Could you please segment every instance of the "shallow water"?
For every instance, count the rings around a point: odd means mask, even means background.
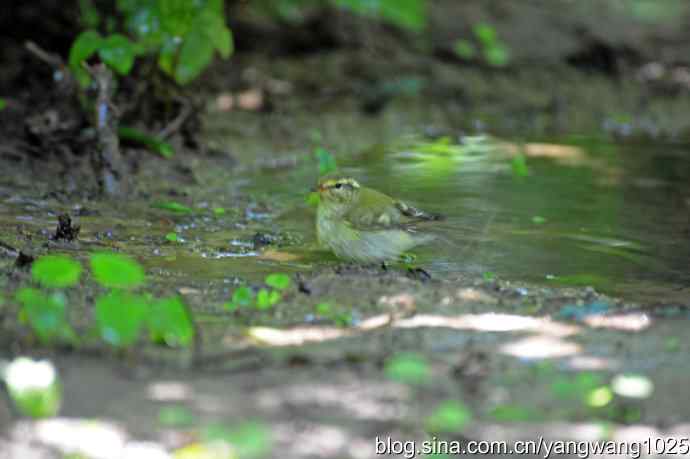
[[[434,276],[449,279],[468,273],[552,285],[592,286],[601,291],[634,300],[671,302],[688,294],[690,283],[690,167],[684,147],[610,144],[583,138],[562,139],[517,144],[484,137],[469,137],[456,141],[406,138],[393,145],[375,145],[351,157],[338,158],[342,171],[377,189],[448,218],[427,228],[439,237],[433,244],[416,249],[417,262]],[[233,285],[237,278],[259,280],[269,272],[310,270],[335,259],[316,247],[312,211],[304,200],[317,175],[314,161],[308,158],[293,167],[255,173],[241,171],[229,178],[227,172],[204,167],[202,185],[183,188],[188,196],[180,198],[154,194],[148,199],[116,203],[86,202],[79,245],[62,247],[80,257],[93,250],[117,248],[137,256],[155,277],[173,284],[200,284],[210,281]],[[59,211],[75,213],[75,202],[57,202],[33,189],[6,183],[1,187],[0,226],[4,241],[24,249],[27,243],[12,237],[24,233],[48,235],[54,229]],[[151,207],[152,201],[180,200],[194,209],[190,214],[177,214]],[[267,249],[254,247],[253,240],[257,233],[277,235],[279,243]],[[166,242],[166,233],[177,232],[181,243]],[[227,209],[222,215],[212,212],[217,206]],[[526,167],[514,158],[524,154]]]
[[[393,146],[376,146],[341,164],[343,172],[357,178],[365,184],[447,217],[446,221],[429,225],[429,230],[439,236],[436,243],[417,250],[418,262],[435,276],[450,277],[464,273],[476,273],[549,285],[591,285],[601,291],[630,298],[661,299],[690,286],[690,241],[689,232],[690,164],[682,147],[630,145],[617,145],[580,138],[550,142],[515,144],[480,137],[462,139],[459,145],[442,141],[429,142],[409,139]],[[295,194],[294,184],[310,180],[304,170],[296,170],[277,180],[275,175],[261,177],[250,188],[255,191],[270,189],[277,200],[301,206],[304,189]],[[312,235],[311,222],[303,222],[304,215],[298,212],[296,218],[285,217],[281,223],[291,230]],[[525,155],[525,171],[516,155]]]

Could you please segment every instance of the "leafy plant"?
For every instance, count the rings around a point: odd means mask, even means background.
[[[19,312],[20,320],[28,324],[41,342],[45,344],[59,340],[73,340],[76,336],[68,323],[66,311],[67,303],[65,296],[62,292],[55,292],[51,294],[47,294],[39,290],[29,287],[25,287],[18,290],[16,294],[16,299],[22,305]]]
[[[117,347],[126,347],[135,343],[145,322],[148,311],[148,303],[144,297],[124,291],[116,290],[98,298],[96,302],[96,321],[101,337],[110,344]]]
[[[167,159],[168,159],[174,156],[174,149],[170,144],[156,137],[134,128],[123,126],[118,128],[118,135],[120,139],[127,140],[142,144],[150,150],[158,154]]]
[[[319,316],[326,319],[333,321],[337,326],[346,327],[351,325],[353,320],[352,315],[349,311],[344,311],[340,310],[329,303],[324,302],[316,305],[315,308],[315,313]]]
[[[507,65],[510,60],[510,52],[508,46],[499,39],[495,29],[492,25],[484,23],[479,23],[472,28],[473,40],[461,39],[456,40],[453,47],[454,52],[461,58],[465,60],[472,60],[481,54],[482,59],[491,66],[500,67]]]
[[[83,87],[88,85],[90,80],[88,73],[80,67],[83,62],[97,53],[103,62],[120,75],[129,75],[137,56],[152,55],[157,57],[158,67],[181,85],[191,82],[210,64],[216,52],[225,59],[233,53],[233,40],[231,32],[225,23],[224,2],[220,0],[183,1],[179,0],[118,0],[115,7],[124,18],[126,35],[116,32],[103,37],[96,29],[102,21],[97,9],[88,1],[81,1],[82,22],[89,27],[76,38],[72,45],[69,56],[69,67]]]
[[[148,323],[151,334],[151,339],[155,342],[164,343],[169,346],[187,346],[191,344],[195,334],[191,316],[187,307],[180,297],[177,296],[156,301],[150,306],[150,311],[148,317]]]
[[[255,296],[253,291],[249,287],[245,286],[237,288],[233,293],[232,299],[224,305],[226,309],[235,310],[242,308],[251,307],[261,310],[269,309],[276,304],[282,299],[282,292],[290,287],[291,283],[290,277],[286,274],[282,273],[273,273],[265,277],[264,282],[269,288],[261,288]]]
[[[145,274],[143,268],[134,260],[130,257],[126,255],[115,253],[101,252],[92,254],[90,258],[91,266],[95,280],[104,287],[115,288],[133,288],[142,285],[145,280]]]
[[[62,255],[46,255],[36,260],[32,265],[32,278],[45,287],[58,288],[69,287],[78,283],[82,272],[82,268],[81,264],[66,256]]]

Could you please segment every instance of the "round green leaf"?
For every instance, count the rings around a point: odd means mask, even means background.
[[[99,49],[99,55],[104,62],[118,73],[122,75],[128,75],[133,65],[136,53],[136,49],[133,43],[125,36],[118,34],[113,34],[103,40]]]
[[[472,413],[461,401],[449,400],[442,403],[427,420],[428,430],[435,433],[443,432],[448,433],[457,433],[462,432],[472,419]]]
[[[134,343],[138,337],[147,313],[147,302],[142,296],[120,291],[113,291],[97,299],[96,304],[96,321],[102,338],[107,342],[118,347],[128,346]]]
[[[102,38],[99,33],[94,30],[86,30],[77,37],[71,46],[68,60],[70,69],[82,87],[86,87],[90,82],[90,75],[82,68],[81,63],[93,55],[99,48],[102,42]]]
[[[44,286],[54,288],[62,288],[74,285],[79,281],[82,272],[82,268],[81,264],[67,256],[61,255],[48,255],[40,258],[32,264],[32,278]]]
[[[431,377],[431,369],[428,362],[422,355],[411,353],[403,353],[393,357],[385,364],[385,372],[387,377],[393,380],[404,383],[415,385],[419,385],[427,383]]]
[[[103,286],[111,288],[132,288],[143,284],[145,280],[145,274],[143,269],[140,264],[130,257],[126,255],[115,253],[100,252],[92,254],[90,259],[91,265],[95,280]]]
[[[269,274],[265,279],[265,283],[269,286],[279,290],[287,289],[290,285],[290,278],[287,274],[279,273]]]
[[[183,85],[188,83],[195,79],[210,63],[213,57],[214,47],[213,43],[209,41],[204,30],[193,29],[185,38],[179,53],[177,65],[174,73],[175,79],[179,84]]]
[[[156,302],[152,305],[152,310],[149,316],[149,326],[153,341],[162,342],[170,346],[187,346],[191,343],[194,336],[194,328],[186,306],[179,297],[173,297],[160,300]]]

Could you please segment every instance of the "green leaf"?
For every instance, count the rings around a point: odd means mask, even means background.
[[[265,279],[265,283],[269,286],[274,288],[278,290],[284,290],[289,288],[291,282],[290,278],[287,274],[279,273],[269,274]]]
[[[460,39],[455,42],[453,49],[456,54],[463,59],[468,60],[473,59],[476,55],[476,48],[472,43],[467,40]]]
[[[427,430],[434,433],[461,433],[472,420],[472,412],[462,402],[454,400],[449,400],[444,402],[433,411],[432,415],[427,420]]]
[[[103,286],[111,288],[131,288],[139,286],[145,282],[145,275],[144,270],[140,264],[127,255],[116,253],[100,252],[92,254],[90,258],[92,270],[96,281]]]
[[[172,232],[165,234],[165,239],[170,242],[179,242],[179,238],[177,234],[173,232]]]
[[[197,422],[192,412],[187,408],[183,406],[167,406],[160,409],[158,417],[158,421],[161,426],[177,428],[194,426],[193,425]]]
[[[422,385],[428,383],[431,377],[431,369],[426,359],[421,355],[414,353],[402,353],[392,357],[386,364],[384,370],[387,377],[395,381],[413,385]]]
[[[40,258],[33,263],[31,271],[33,279],[46,287],[55,288],[62,288],[74,285],[79,281],[82,271],[82,267],[80,263],[64,255],[48,255]]]
[[[226,211],[223,207],[215,207],[214,209],[213,207],[213,213],[217,216],[225,215]]]
[[[118,136],[122,139],[142,144],[152,151],[159,154],[165,158],[168,159],[174,156],[174,149],[170,144],[140,130],[123,126],[118,129]]]
[[[121,75],[128,75],[133,65],[136,53],[136,48],[132,42],[126,37],[120,34],[113,34],[102,40],[99,50],[99,55],[103,61],[105,63]]]
[[[319,175],[325,175],[335,171],[337,168],[335,157],[329,152],[323,148],[319,147],[315,149],[314,155],[318,161],[319,171]]]
[[[240,306],[249,306],[253,300],[254,294],[250,287],[243,286],[236,289],[233,293],[232,302]]]
[[[179,84],[184,85],[192,81],[209,65],[212,60],[214,51],[213,44],[208,38],[204,31],[195,29],[186,35],[180,50],[177,64],[175,68],[174,75],[175,79]]]
[[[71,71],[81,86],[84,87],[88,86],[91,80],[89,74],[83,69],[81,64],[95,53],[100,47],[102,42],[102,38],[99,33],[94,30],[86,30],[79,35],[72,44],[69,54],[68,62]]]
[[[257,305],[256,305],[258,309],[268,309],[279,302],[281,298],[280,292],[273,290],[261,289],[257,295]]]
[[[101,337],[112,346],[125,347],[134,344],[139,336],[141,330],[147,316],[148,306],[146,299],[141,296],[122,291],[113,291],[96,299],[95,311],[96,321]]]
[[[230,443],[238,458],[247,459],[257,459],[272,456],[270,453],[272,448],[271,432],[269,427],[261,423],[255,422],[248,422],[235,426],[227,426],[220,424],[213,424],[206,427],[202,432],[202,438],[207,442],[222,441]]]
[[[488,24],[484,23],[480,23],[473,26],[473,31],[478,40],[486,47],[496,44],[497,38],[496,29],[492,26]]]
[[[183,301],[180,297],[172,297],[156,301],[152,306],[149,316],[149,326],[151,333],[151,337],[154,342],[162,342],[169,346],[181,346],[185,347],[191,344],[195,333],[192,321],[187,308]]]
[[[41,342],[48,343],[57,339],[72,339],[76,336],[67,321],[66,314],[66,300],[63,294],[59,293],[47,295],[39,290],[31,288],[22,288],[17,291],[16,299],[22,306],[20,310],[20,316],[27,322]]]
[[[172,201],[166,202],[157,202],[152,204],[152,207],[160,209],[166,210],[177,213],[183,214],[192,212],[192,209],[180,203]]]
[[[495,67],[500,67],[504,66],[508,64],[510,59],[510,53],[508,49],[505,45],[499,44],[494,44],[484,49],[484,57],[488,64]]]
[[[545,223],[546,223],[546,218],[545,218],[541,216],[533,216],[532,219],[532,223],[536,224],[537,225],[541,225]]]
[[[325,303],[320,303],[315,306],[315,310],[316,314],[317,314],[324,317],[328,317],[332,314],[333,309],[330,303],[327,303],[323,302]]]
[[[7,102],[4,98],[0,98],[0,111],[4,110],[6,108],[7,104]]]
[[[358,14],[369,16],[390,22],[396,25],[410,29],[414,31],[421,31],[424,27],[426,23],[426,2],[422,0],[333,0],[339,7],[351,10]]]
[[[518,154],[512,159],[511,166],[514,177],[520,178],[525,177],[529,175],[529,171],[526,160],[525,156],[522,154]]]

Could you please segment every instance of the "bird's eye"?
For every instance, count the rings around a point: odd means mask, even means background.
[[[341,189],[343,185],[341,183],[337,183],[335,186],[336,189]]]

